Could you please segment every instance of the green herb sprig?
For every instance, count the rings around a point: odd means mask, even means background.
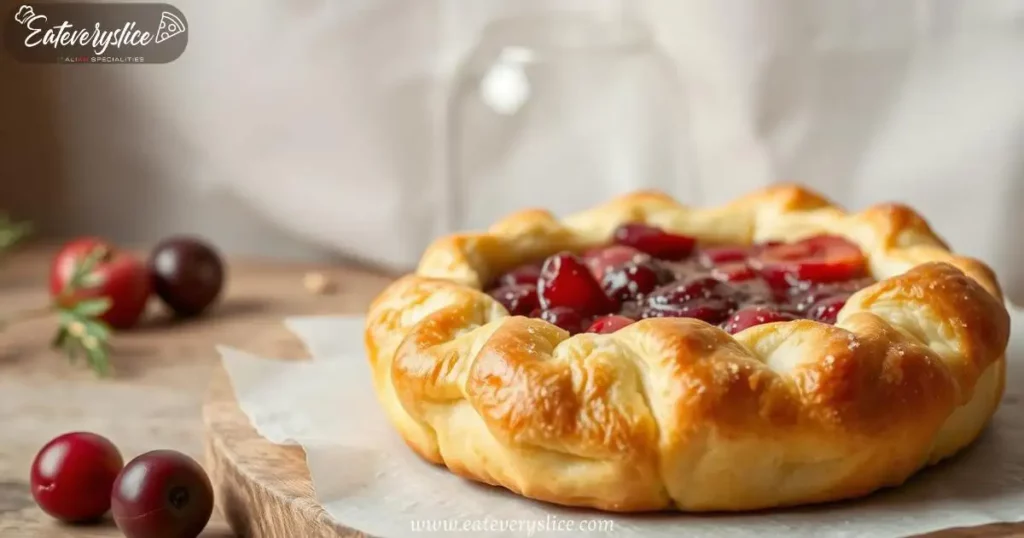
[[[61,292],[49,307],[32,311],[7,321],[21,321],[54,312],[58,314],[59,328],[51,343],[52,347],[61,351],[74,363],[80,356],[84,356],[87,362],[97,375],[104,377],[111,373],[109,354],[110,327],[99,318],[111,307],[111,300],[105,297],[88,297],[88,291],[103,283],[95,268],[110,254],[105,246],[97,246],[74,264],[71,275]],[[0,255],[7,253],[31,234],[32,226],[26,222],[17,222],[0,213]],[[7,324],[0,319],[0,331]]]
[[[95,272],[96,267],[109,253],[106,247],[97,246],[75,263],[70,276],[61,292],[56,299],[54,305],[59,317],[59,328],[51,343],[52,348],[62,351],[73,364],[80,356],[84,356],[88,364],[98,376],[105,377],[111,373],[109,354],[110,327],[98,317],[104,313],[111,307],[111,300],[105,297],[91,298],[81,298],[83,293],[101,284],[100,276]]]

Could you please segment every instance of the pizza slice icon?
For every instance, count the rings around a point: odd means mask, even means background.
[[[161,18],[154,43],[160,43],[185,32],[186,28],[182,21],[174,14],[167,12],[162,12]]]

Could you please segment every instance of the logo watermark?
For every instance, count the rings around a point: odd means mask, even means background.
[[[551,515],[541,519],[465,519],[411,520],[410,525],[411,532],[424,533],[512,533],[528,537],[541,533],[597,533],[614,533],[615,521],[611,519],[566,519]]]
[[[30,63],[98,64],[169,63],[182,55],[188,42],[188,23],[183,13],[172,5],[153,3],[46,3],[24,4],[12,10],[3,23],[4,47],[17,60]]]

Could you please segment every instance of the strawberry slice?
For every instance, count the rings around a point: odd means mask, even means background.
[[[761,273],[762,277],[774,287],[780,288],[794,285],[799,282],[821,283],[848,280],[864,275],[866,267],[866,260],[857,245],[842,237],[831,235],[821,235],[808,238],[795,243],[773,245],[766,248],[755,258],[751,260],[751,265]]]

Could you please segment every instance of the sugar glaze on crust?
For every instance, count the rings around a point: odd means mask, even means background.
[[[544,501],[620,512],[662,510],[707,511],[750,510],[851,498],[901,483],[921,468],[952,455],[975,439],[994,413],[1003,392],[1009,320],[994,273],[980,261],[952,254],[918,214],[903,205],[881,205],[849,214],[818,195],[796,186],[775,186],[717,208],[689,208],[659,193],[635,193],[561,220],[539,209],[513,214],[482,233],[454,235],[437,240],[425,253],[416,272],[393,283],[373,303],[368,314],[365,338],[377,395],[395,427],[418,455],[461,476]],[[628,222],[643,222],[700,238],[703,243],[744,244],[772,239],[790,241],[821,233],[839,234],[860,245],[878,282],[852,295],[833,326],[805,320],[757,325],[733,335],[693,318],[645,319],[611,334],[570,334],[538,318],[513,317],[480,288],[491,279],[518,264],[565,250],[579,251],[608,243],[616,226]]]

